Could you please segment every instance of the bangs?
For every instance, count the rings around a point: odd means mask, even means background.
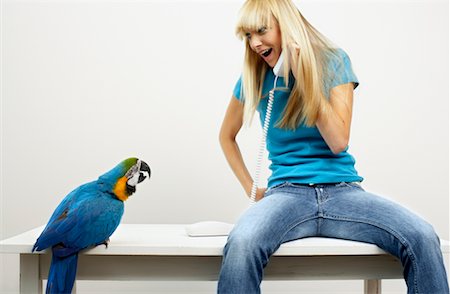
[[[235,32],[240,39],[244,39],[246,34],[251,31],[258,31],[261,27],[265,27],[269,28],[271,23],[272,14],[269,8],[263,3],[267,1],[265,1],[256,0],[258,1],[249,1],[241,8],[238,19]]]

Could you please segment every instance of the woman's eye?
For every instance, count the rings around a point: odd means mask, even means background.
[[[245,36],[248,40],[249,39],[251,38],[251,34],[250,33],[246,33]]]
[[[266,32],[267,31],[267,27],[264,26],[258,29],[258,34],[262,34]]]

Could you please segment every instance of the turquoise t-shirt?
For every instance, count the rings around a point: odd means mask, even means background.
[[[291,72],[289,91],[285,87],[283,76],[277,79],[277,88],[284,88],[285,90],[275,90],[273,108],[266,141],[266,146],[269,153],[270,167],[272,173],[268,181],[268,187],[272,187],[285,182],[304,184],[315,184],[363,181],[354,168],[355,160],[347,151],[348,147],[339,154],[333,154],[316,127],[308,127],[302,124],[295,130],[283,129],[273,126],[279,121],[287,102],[289,95],[294,83],[294,79]],[[330,89],[338,85],[353,82],[355,88],[360,85],[352,69],[349,57],[343,50],[339,49],[340,58],[329,62],[331,77],[323,83],[327,98],[329,98]],[[268,98],[268,93],[272,89],[275,77],[272,70],[268,70],[263,84],[262,98],[257,108],[262,126],[266,113]],[[242,100],[241,93],[241,77],[235,87],[233,94],[237,99]]]

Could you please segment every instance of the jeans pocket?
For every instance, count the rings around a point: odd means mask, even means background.
[[[343,184],[348,187],[352,188],[356,188],[362,190],[364,190],[361,185],[360,182],[343,182],[339,184]]]
[[[278,184],[269,188],[265,191],[264,197],[270,196],[273,193],[277,190],[284,187],[288,186],[291,184],[288,182],[285,182]]]

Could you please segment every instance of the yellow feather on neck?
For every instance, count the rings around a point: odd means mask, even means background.
[[[122,201],[126,201],[127,200],[129,195],[127,194],[126,189],[126,184],[128,179],[125,177],[121,177],[117,182],[113,190],[114,194],[116,195],[118,199]]]

